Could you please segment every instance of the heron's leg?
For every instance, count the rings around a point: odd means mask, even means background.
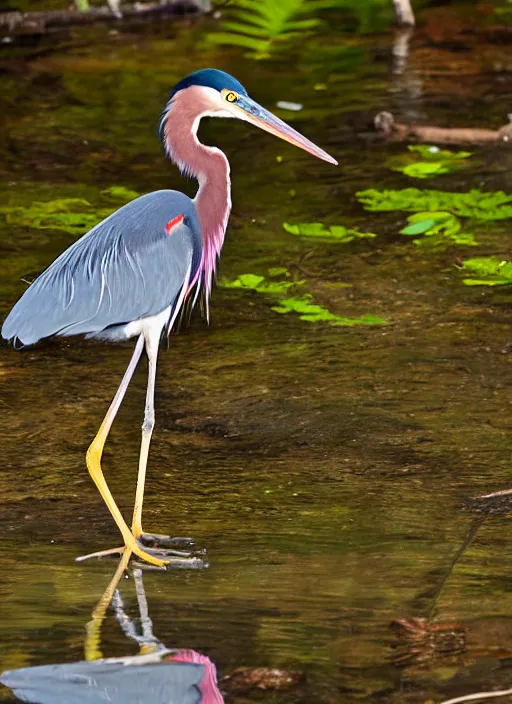
[[[132,523],[132,533],[135,539],[139,539],[143,533],[142,526],[142,511],[144,494],[146,470],[150,444],[155,422],[154,400],[154,396],[159,339],[159,335],[151,334],[152,330],[145,338],[145,343],[148,360],[148,378],[144,419],[142,427],[142,435],[140,451],[138,476],[134,509]]]
[[[116,523],[124,539],[125,547],[129,549],[140,558],[156,566],[164,566],[168,561],[160,559],[148,553],[138,544],[124,520],[107,484],[101,468],[101,459],[105,442],[141,355],[144,344],[144,336],[140,334],[134,352],[124,376],[97,434],[88,449],[86,457],[87,466],[90,474]]]
[[[160,328],[151,328],[146,331],[145,343],[148,360],[148,378],[144,420],[142,426],[142,435],[139,462],[138,478],[132,524],[132,534],[139,543],[141,538],[149,545],[146,549],[156,555],[172,555],[179,558],[187,558],[191,556],[189,552],[180,551],[174,548],[180,547],[188,549],[194,547],[194,542],[191,538],[171,537],[163,535],[144,533],[142,526],[142,512],[147,464],[151,439],[155,423],[154,399],[158,350],[161,332]],[[159,546],[165,550],[164,553]],[[154,546],[155,550],[150,549]]]

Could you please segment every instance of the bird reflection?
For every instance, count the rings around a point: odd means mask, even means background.
[[[131,554],[127,550],[123,555],[112,579],[93,612],[91,621],[86,626],[85,660],[73,663],[23,668],[2,673],[0,681],[9,688],[23,701],[38,704],[123,704],[223,704],[224,700],[217,686],[216,669],[208,657],[189,649],[170,649],[154,636],[143,583],[142,570],[134,569],[133,575],[142,630],[138,631],[133,620],[126,612],[118,584],[127,567]],[[116,658],[103,658],[101,647],[101,630],[109,605],[113,607],[115,616],[124,634],[139,645],[139,655]]]

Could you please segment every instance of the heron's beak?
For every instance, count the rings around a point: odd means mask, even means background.
[[[334,165],[339,164],[336,160],[290,126],[247,96],[239,95],[237,101],[229,104],[228,110],[232,112],[233,116],[251,123],[264,130],[288,142],[325,161]]]

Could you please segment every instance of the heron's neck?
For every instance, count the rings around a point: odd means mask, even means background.
[[[163,119],[163,135],[165,147],[171,159],[185,174],[196,178],[199,185],[194,201],[200,224],[203,238],[203,249],[200,269],[196,274],[194,283],[202,274],[207,294],[209,294],[218,256],[222,247],[231,207],[231,196],[229,166],[226,156],[219,149],[201,144],[196,137],[201,116],[208,112],[208,106],[199,90],[195,96],[191,95],[192,87],[186,90],[186,99],[179,93],[174,97]]]

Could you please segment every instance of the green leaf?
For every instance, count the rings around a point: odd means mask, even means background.
[[[437,162],[455,159],[465,159],[471,157],[473,152],[458,151],[460,152],[453,152],[449,150],[441,149],[432,145],[421,144],[419,145],[409,145],[408,150],[412,153],[418,153],[425,160],[431,160]]]
[[[51,229],[64,231],[73,235],[79,235],[84,233],[113,212],[111,208],[94,209],[87,200],[76,198],[69,198],[43,202],[34,201],[29,207],[19,206],[6,206],[0,207],[0,213],[4,214],[8,223],[15,225],[39,229]]]
[[[100,192],[105,195],[115,200],[121,201],[125,203],[135,199],[140,195],[138,192],[128,189],[122,186],[111,186],[104,190]]]
[[[268,282],[263,276],[254,274],[243,274],[232,280],[220,278],[219,285],[225,288],[252,290],[268,295],[279,297],[278,304],[272,306],[272,310],[281,314],[295,313],[299,314],[301,320],[309,322],[327,322],[333,325],[351,326],[356,325],[373,325],[387,323],[385,319],[371,315],[364,315],[359,318],[347,318],[333,314],[327,309],[322,306],[312,303],[312,296],[307,294],[297,297],[283,297],[292,286],[302,285],[304,281],[298,282]],[[288,275],[288,271],[284,268],[269,269],[269,274],[276,272]]]
[[[410,177],[422,179],[445,174],[461,168],[463,160],[471,156],[471,152],[452,152],[448,150],[442,150],[437,147],[428,145],[410,145],[408,148],[408,153],[398,157],[393,157],[389,163],[391,168],[396,171],[399,171]]]
[[[496,274],[507,262],[495,257],[479,257],[470,259],[463,262],[463,269],[471,271],[482,276],[487,276]]]
[[[508,285],[512,284],[512,281],[505,279],[500,278],[502,277],[497,277],[493,279],[482,279],[484,280],[476,279],[463,279],[463,284],[470,286],[479,286],[483,285],[490,286],[504,285]]]
[[[419,239],[413,241],[418,246],[433,248],[445,247],[451,243],[467,246],[473,246],[477,244],[472,234],[460,232],[461,226],[457,218],[449,212],[437,211],[425,211],[409,216],[408,219],[409,225],[400,230],[400,233],[409,236],[413,236],[423,234],[427,239]]]
[[[465,260],[462,265],[462,270],[471,272],[482,278],[469,278],[463,279],[463,283],[470,286],[481,285],[493,286],[502,285],[512,285],[512,262],[502,260],[497,257],[482,257]]]
[[[436,224],[434,219],[427,219],[407,226],[400,231],[401,234],[408,235],[413,235],[422,234],[428,231],[432,226]]]
[[[283,276],[289,276],[290,274],[287,268],[283,267],[272,267],[267,270],[270,277]]]
[[[283,228],[289,233],[297,236],[329,240],[333,240],[344,243],[350,242],[357,238],[373,238],[377,236],[373,233],[361,232],[355,229],[339,225],[326,226],[321,223],[305,223],[295,224],[283,223]]]
[[[370,211],[392,211],[396,210],[413,211],[447,211],[455,215],[478,218],[484,220],[498,220],[512,218],[512,195],[501,191],[495,192],[482,192],[476,189],[472,190],[467,193],[457,193],[432,190],[422,190],[414,188],[399,190],[385,190],[369,189],[357,192],[356,196],[366,209]]]
[[[443,162],[416,162],[418,163],[411,164],[404,167],[395,167],[395,170],[402,171],[404,174],[414,178],[426,178],[447,173],[453,170]]]
[[[272,281],[267,281],[264,276],[253,274],[243,274],[232,280],[228,280],[222,277],[219,281],[219,286],[227,288],[253,290],[262,293],[273,295],[281,295],[291,287],[297,285],[301,285],[302,282]],[[284,268],[284,272],[288,271]]]
[[[341,326],[370,325],[383,324],[387,322],[385,319],[375,316],[369,315],[364,315],[359,318],[349,318],[336,315],[332,313],[327,309],[322,306],[311,303],[311,296],[307,295],[300,297],[281,299],[278,305],[271,308],[276,312],[282,314],[287,314],[291,312],[298,313],[301,320],[314,323],[319,322],[327,322],[333,325]]]

